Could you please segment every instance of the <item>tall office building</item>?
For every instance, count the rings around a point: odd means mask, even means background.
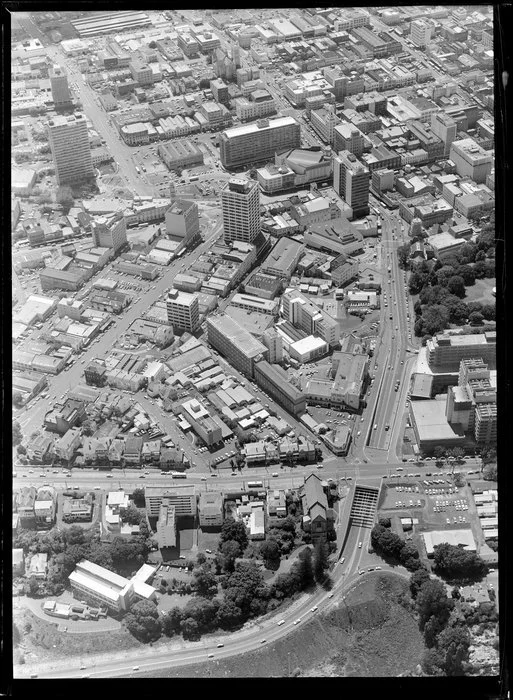
[[[356,156],[348,151],[341,151],[339,154],[333,157],[333,183],[336,191],[353,210],[353,218],[358,218],[368,215],[370,211],[369,204],[370,171],[357,160]]]
[[[66,71],[60,66],[56,64],[50,69],[49,74],[53,102],[56,110],[69,108],[73,106],[71,94],[68,83],[68,77]]]
[[[437,112],[431,115],[431,129],[434,134],[444,142],[444,156],[449,156],[452,143],[456,140],[457,132],[457,122],[451,117],[443,112]]]
[[[171,289],[168,294],[167,301],[167,309],[168,319],[174,330],[179,330],[192,333],[200,326],[198,295],[181,292],[175,289]]]
[[[232,168],[274,159],[276,152],[300,147],[300,125],[293,117],[280,117],[275,119],[262,119],[253,123],[228,129],[221,133],[219,139],[221,161],[224,167]]]
[[[122,213],[118,211],[110,215],[98,217],[92,222],[92,233],[94,245],[97,247],[112,248],[115,254],[125,246],[127,242],[126,221]]]
[[[268,350],[268,360],[270,364],[280,363],[283,359],[283,337],[277,332],[275,328],[268,328],[262,335],[262,341],[266,346]]]
[[[434,27],[433,23],[424,19],[416,19],[411,22],[410,29],[410,35],[413,43],[420,47],[424,47],[430,43],[434,31]]]
[[[236,69],[240,68],[241,66],[240,51],[240,47],[237,42],[232,42],[231,47],[231,57]]]
[[[253,243],[260,231],[260,211],[259,188],[258,183],[254,180],[249,180],[242,178],[231,178],[221,192],[221,197],[224,233],[225,242],[237,241]]]
[[[171,236],[180,238],[184,240],[186,246],[200,237],[200,229],[198,207],[197,202],[180,199],[176,199],[166,212],[165,219],[166,231]]]
[[[79,113],[72,116],[58,116],[49,121],[47,125],[47,132],[54,163],[58,185],[77,183],[93,177],[94,173],[85,116]]]

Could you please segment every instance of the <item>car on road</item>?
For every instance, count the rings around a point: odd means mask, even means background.
[[[218,643],[217,646],[217,648],[221,648],[224,647],[224,643]]]
[[[358,548],[361,548],[362,546],[362,542],[360,541],[358,545]]]
[[[212,654],[208,654],[208,658],[214,658],[214,654],[210,653]]]
[[[293,623],[295,625],[299,624],[301,622],[301,618],[296,619]]]
[[[283,620],[280,620],[277,624],[278,626],[282,626],[285,622],[285,620],[281,619]]]

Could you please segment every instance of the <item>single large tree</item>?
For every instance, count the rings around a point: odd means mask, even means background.
[[[328,547],[326,543],[320,540],[315,544],[314,553],[313,569],[315,580],[318,582],[322,582],[325,578],[325,572],[327,571],[329,563],[328,558]]]
[[[430,580],[430,575],[426,568],[421,568],[414,572],[413,572],[410,578],[410,592],[415,599],[419,591],[422,586],[426,581]]]
[[[175,606],[166,613],[161,617],[162,630],[166,636],[172,636],[180,631],[181,627],[182,615],[182,610],[177,606]]]
[[[277,541],[271,538],[263,541],[260,545],[259,550],[260,554],[262,557],[267,567],[273,568],[278,561],[279,564],[280,558],[280,547]]]
[[[155,641],[161,636],[161,625],[158,610],[154,603],[146,600],[141,600],[133,605],[124,619],[127,629],[139,640],[145,642]]]
[[[302,589],[307,588],[313,584],[315,576],[313,564],[312,551],[310,547],[306,547],[298,556],[297,565],[297,569]]]
[[[247,545],[248,539],[246,528],[242,521],[237,521],[233,518],[229,517],[224,522],[222,526],[220,540],[220,545],[224,542],[231,540],[233,540],[239,543],[241,551],[243,551]]]
[[[208,598],[213,597],[217,592],[217,580],[214,574],[210,570],[209,568],[202,566],[202,567],[194,571],[193,579],[198,595]]]
[[[448,598],[444,584],[440,581],[430,579],[422,584],[417,594],[416,602],[416,606],[419,617],[419,625],[422,632],[426,623],[433,616],[437,617],[443,625],[447,624],[448,619],[454,604],[452,600]]]

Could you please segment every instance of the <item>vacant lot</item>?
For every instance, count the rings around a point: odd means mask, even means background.
[[[392,574],[371,574],[358,584],[346,598],[333,606],[328,613],[320,615],[299,630],[279,642],[253,652],[221,661],[212,661],[206,668],[205,663],[151,673],[147,677],[190,678],[217,677],[281,677],[294,672],[302,676],[385,676],[392,677],[414,669],[420,661],[424,648],[423,641],[415,620],[396,600],[407,587],[407,581]]]

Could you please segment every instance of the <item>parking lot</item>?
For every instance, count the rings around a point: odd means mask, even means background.
[[[431,525],[446,526],[467,525],[470,521],[468,487],[456,487],[452,479],[436,474],[436,478],[432,478],[408,480],[402,475],[394,482],[387,482],[386,495],[380,509],[392,511],[418,509],[422,511],[421,517]]]

